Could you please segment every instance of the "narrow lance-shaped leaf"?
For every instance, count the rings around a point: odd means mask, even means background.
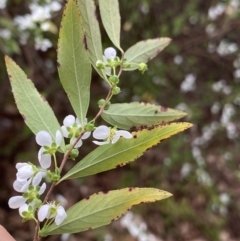
[[[105,193],[102,192],[94,194],[88,198],[84,199],[73,206],[67,211],[67,218],[58,226],[54,224],[47,228],[42,231],[42,236],[57,234],[68,233],[75,233],[84,231],[89,229],[93,229],[101,226],[106,225],[115,220],[121,217],[129,209],[134,205],[142,203],[146,203],[158,201],[170,197],[171,195],[170,193],[158,189],[150,188],[125,188],[127,189],[116,190]]]
[[[131,65],[130,68],[126,68],[124,69],[125,71],[137,69],[139,67],[136,65],[140,63],[146,63],[150,60],[157,56],[164,48],[168,46],[172,39],[164,37],[166,38],[164,38],[149,39],[141,41],[132,46],[125,52],[124,57],[127,61],[126,64],[130,63],[131,64]],[[132,65],[131,63],[132,62],[137,64],[133,64]]]
[[[190,128],[193,125],[189,123],[173,123],[160,126],[151,127],[138,131],[132,133],[133,137],[132,139],[125,139],[121,138],[117,143],[104,145],[97,148],[89,154],[79,162],[67,173],[61,178],[60,182],[66,179],[78,178],[91,175],[112,169],[126,165],[128,163],[133,161],[142,155],[147,150],[152,147],[156,145],[163,140],[173,135]]]
[[[121,25],[119,9],[119,4],[118,0],[99,0],[99,4],[101,17],[103,24],[104,27],[110,39],[115,46],[122,52],[124,52],[123,51],[120,46],[120,29]]]
[[[89,53],[90,60],[92,65],[98,73],[103,79],[107,80],[106,74],[105,74],[104,70],[101,70],[96,68],[96,64],[97,60],[103,60],[103,54],[101,36],[100,32],[99,25],[96,13],[96,8],[93,0],[78,0],[78,4],[81,14],[83,22],[82,23],[85,30],[86,36],[87,45]]]
[[[20,67],[9,57],[5,55],[5,60],[8,74],[14,97],[19,111],[23,117],[26,124],[31,130],[35,134],[42,130],[48,131],[55,141],[56,131],[60,130],[60,126],[51,108],[48,103],[39,93],[30,79],[28,79],[26,75]],[[64,142],[62,142],[61,146],[64,147]]]
[[[160,124],[176,120],[182,118],[187,114],[181,111],[176,110],[161,106],[157,106],[152,104],[149,104],[134,102],[130,103],[112,104],[107,111],[105,109],[101,116],[104,120],[110,124],[119,128],[128,130],[132,127],[136,127]]]
[[[81,17],[75,0],[69,0],[66,5],[63,15],[60,32],[58,47],[58,67],[60,79],[63,86],[67,94],[73,108],[75,112],[81,123],[83,123],[89,106],[90,91],[91,71],[91,67],[88,54],[84,32],[83,28],[81,24]]]

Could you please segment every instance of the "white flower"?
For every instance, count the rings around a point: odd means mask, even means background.
[[[17,170],[18,170],[16,175],[17,177],[18,178],[14,181],[13,186],[14,190],[18,191],[19,192],[23,192],[23,193],[27,191],[30,184],[32,183],[33,186],[37,187],[42,180],[42,178],[46,176],[46,173],[42,170],[37,169],[36,167],[27,163],[17,163],[16,166]]]
[[[122,130],[117,130],[114,128],[112,128],[102,125],[98,127],[93,131],[93,137],[97,139],[101,139],[105,140],[101,142],[97,141],[93,141],[94,143],[98,145],[102,145],[107,144],[111,142],[113,144],[117,142],[121,136],[127,139],[131,139],[132,138],[132,134],[130,132]]]
[[[6,4],[7,0],[0,0],[0,9],[4,9],[6,6]]]
[[[17,171],[18,169],[16,176],[17,176],[17,180],[26,180],[31,177],[34,173],[34,171],[32,165],[31,165],[27,163],[17,163],[16,165]]]
[[[105,49],[104,52],[104,57],[107,59],[114,60],[114,58],[115,58],[117,53],[115,49],[111,47],[109,47]]]
[[[25,217],[23,215],[23,212],[28,212],[29,205],[27,204],[23,204],[19,209],[19,213],[21,217]]]
[[[111,47],[109,47],[104,50],[103,60],[105,64],[108,64],[108,61],[106,60],[114,60],[114,57],[115,59],[117,53],[115,49]],[[105,69],[105,73],[108,75],[111,75],[111,69],[110,67],[106,67]]]
[[[22,196],[14,196],[10,198],[8,204],[10,208],[15,209],[20,208],[27,200],[27,198],[25,198]]]
[[[28,193],[31,199],[33,195],[33,193],[40,195],[43,194],[46,189],[46,183],[43,183],[38,191],[38,183],[36,182],[32,184],[34,188],[35,189],[29,190],[28,188],[29,184],[27,187],[27,189],[23,190],[21,189],[23,189],[19,183],[19,187],[15,184],[15,186],[14,188],[16,191],[23,192],[26,194],[26,197],[20,196],[14,196],[10,198],[8,203],[10,208],[15,209],[19,208],[24,204],[25,204],[28,199],[27,195]],[[26,181],[26,182],[28,181],[24,180],[23,183]],[[34,201],[33,199],[33,203],[34,205]],[[19,182],[20,184],[20,181],[18,181]],[[17,186],[17,188],[15,187]]]
[[[23,16],[16,16],[14,19],[14,23],[18,26],[19,30],[23,30],[32,29],[36,27],[36,26],[33,20],[31,15],[29,14],[27,14]]]
[[[36,50],[40,50],[44,52],[48,50],[47,49],[51,48],[52,46],[52,44],[50,40],[48,39],[43,38],[35,37],[35,48]]]
[[[55,218],[55,221],[56,225],[60,225],[66,217],[67,215],[63,207],[59,205],[58,206],[54,204],[45,204],[39,209],[38,214],[38,219],[41,223],[44,219],[50,219]]]
[[[82,125],[79,120],[72,115],[67,115],[69,116],[66,116],[63,122],[63,126],[61,128],[63,135],[66,138],[71,138],[70,140],[70,144],[73,144],[77,139],[82,129]],[[90,136],[91,132],[85,132],[79,141],[76,143],[75,148],[77,148],[81,147],[82,143],[82,140],[86,139]],[[87,124],[87,119],[85,119],[84,125]]]
[[[48,153],[49,150],[55,153],[60,146],[62,139],[62,135],[60,131],[58,130],[56,133],[56,139],[55,137],[56,143],[55,147],[53,144],[55,144],[54,143],[50,134],[46,131],[39,131],[36,136],[36,141],[41,147],[38,153],[38,159],[42,168],[46,169],[50,167],[51,165],[51,154]]]

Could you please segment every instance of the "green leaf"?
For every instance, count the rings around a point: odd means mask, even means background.
[[[159,126],[154,126],[134,132],[132,132],[133,138],[131,139],[127,139],[121,138],[117,143],[100,146],[90,153],[73,167],[72,169],[61,178],[60,182],[66,179],[78,178],[91,175],[123,166],[141,156],[147,150],[152,147],[156,145],[160,142],[173,135],[190,128],[193,125],[189,123],[172,123]]]
[[[101,17],[103,24],[104,27],[110,39],[115,46],[122,52],[124,52],[123,51],[120,46],[120,28],[121,26],[119,8],[119,4],[118,0],[99,0],[99,4]]]
[[[67,94],[73,108],[77,116],[81,123],[83,123],[88,109],[90,96],[91,68],[89,59],[89,55],[87,49],[84,32],[81,22],[81,17],[75,0],[69,0],[66,5],[63,15],[60,32],[58,47],[58,67],[60,79],[63,86]]]
[[[92,65],[98,73],[103,79],[107,80],[107,77],[104,70],[100,70],[96,68],[96,61],[99,60],[103,60],[103,54],[101,36],[100,32],[99,25],[96,13],[96,8],[93,0],[78,0],[78,4],[81,14],[83,22],[82,23],[86,33],[87,46],[88,48],[90,60],[92,64]]]
[[[164,107],[151,104],[140,103],[136,102],[131,103],[115,104],[111,104],[108,110],[104,110],[101,116],[104,120],[110,124],[119,128],[128,130],[132,127],[136,127],[160,124],[163,123],[179,119],[187,115],[184,112]]]
[[[88,198],[84,199],[73,206],[67,211],[67,218],[58,226],[54,224],[44,230],[43,236],[66,233],[75,233],[84,231],[89,229],[93,229],[101,226],[106,225],[119,218],[124,214],[134,205],[142,203],[146,203],[158,201],[172,196],[173,195],[165,191],[153,188],[125,188],[125,189],[110,191],[106,193],[100,192],[92,195]]]
[[[125,52],[124,56],[127,60],[126,64],[133,62],[138,64],[144,62],[142,63],[147,63],[147,62],[155,57],[171,42],[171,38],[158,38],[154,39],[150,39],[141,41],[137,43],[131,47]],[[138,68],[137,65],[132,65],[130,66],[132,67],[123,69],[126,71],[130,70],[134,70]]]
[[[51,108],[48,103],[39,93],[30,79],[28,79],[26,75],[18,65],[9,57],[5,55],[5,60],[10,81],[14,97],[18,108],[26,124],[31,130],[35,134],[42,130],[48,131],[51,135],[55,141],[56,131],[61,129],[59,124]],[[64,147],[64,142],[62,142],[62,147]]]

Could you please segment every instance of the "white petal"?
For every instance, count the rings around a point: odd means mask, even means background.
[[[44,193],[46,189],[46,183],[43,183],[38,193],[40,195]]]
[[[18,192],[23,192],[21,190],[25,183],[26,185],[27,181],[28,180],[15,180],[13,184],[13,186],[14,190]]]
[[[81,138],[82,139],[84,140],[85,139],[89,138],[91,134],[91,132],[87,132],[89,131],[85,132]]]
[[[57,214],[55,220],[56,225],[60,225],[67,216],[67,215],[63,207],[61,206],[60,205],[57,209]]]
[[[110,128],[106,126],[102,125],[98,127],[93,131],[93,137],[97,139],[107,139],[105,138],[109,137],[110,133]]]
[[[72,126],[75,122],[75,117],[73,115],[69,115],[66,117],[65,118],[63,122],[64,126],[69,127],[67,126]]]
[[[41,222],[46,218],[49,216],[49,212],[50,206],[49,204],[44,204],[46,205],[41,206],[38,212],[38,220]]]
[[[30,178],[23,186],[21,190],[22,193],[23,191],[23,193],[27,191],[30,184],[31,184],[32,178]]]
[[[110,47],[108,49],[107,47],[104,51],[104,54],[106,58],[113,60],[116,56],[116,50],[114,48]]]
[[[76,122],[78,125],[78,127],[82,127],[82,125],[78,118],[76,118]]]
[[[60,131],[58,130],[57,129],[56,136],[56,142],[57,146],[60,146],[60,144],[62,140],[62,135]]]
[[[33,177],[32,184],[34,187],[37,187],[42,180],[42,174],[43,173],[39,172]]]
[[[82,144],[83,144],[81,139],[79,139],[80,140],[76,143],[75,148],[78,148],[82,146]],[[74,143],[77,139],[78,138],[73,137],[75,138],[71,138],[70,143],[70,144],[74,144]]]
[[[106,141],[101,142],[99,141],[93,141],[93,143],[95,143],[97,145],[102,145],[109,144],[111,142],[108,140]]]
[[[88,122],[88,119],[86,117],[84,120],[84,124],[85,126]]]
[[[112,144],[116,143],[118,141],[120,137],[121,136],[116,133],[113,137],[112,140]]]
[[[127,139],[131,139],[133,137],[131,133],[127,131],[121,130],[115,132],[117,133],[117,134]]]
[[[40,156],[39,162],[42,168],[45,169],[49,168],[51,165],[51,155],[49,154],[44,154]]]
[[[9,207],[13,209],[16,209],[22,206],[26,201],[25,197],[24,199],[23,196],[13,196],[15,197],[11,197],[8,202]]]
[[[110,67],[106,67],[105,70],[105,74],[109,76],[111,75],[111,68]]]
[[[23,204],[19,209],[19,213],[22,218],[24,216],[21,214],[25,211],[29,211],[28,210],[29,205],[25,204]]]
[[[46,131],[39,131],[36,136],[36,140],[37,144],[39,144],[41,146],[51,146],[52,142],[52,138],[50,134]]]
[[[22,179],[22,180],[30,178],[33,174],[34,173],[33,169],[31,165],[28,165],[24,166],[18,169],[18,171],[16,175],[17,177],[17,179]]]
[[[28,163],[17,163],[16,165],[16,169],[20,169],[21,167],[29,165]]]
[[[67,130],[66,126],[61,126],[61,130],[64,137],[67,138],[68,138],[69,132]]]

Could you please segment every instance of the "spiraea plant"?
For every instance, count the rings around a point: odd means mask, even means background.
[[[166,191],[153,188],[145,188],[129,187],[122,189],[96,193],[82,200],[71,207],[67,211],[56,201],[49,199],[54,187],[67,179],[82,178],[119,167],[136,160],[147,150],[169,137],[191,127],[191,123],[177,122],[172,122],[185,116],[184,112],[147,103],[110,103],[112,96],[117,95],[121,92],[119,86],[122,72],[137,70],[144,73],[148,68],[146,63],[164,49],[170,42],[169,38],[159,38],[140,41],[125,51],[120,46],[120,22],[119,5],[117,0],[99,0],[100,15],[104,27],[114,47],[102,50],[101,37],[98,21],[96,15],[96,7],[93,0],[68,0],[65,7],[60,28],[57,63],[60,80],[74,111],[65,117],[61,126],[48,103],[38,92],[31,81],[13,60],[6,56],[6,65],[15,100],[18,108],[28,126],[36,136],[36,141],[40,148],[38,154],[38,164],[30,162],[16,164],[17,174],[13,187],[20,195],[9,198],[9,206],[18,210],[24,221],[33,220],[36,224],[34,241],[40,240],[44,236],[66,233],[75,233],[105,225],[120,217],[130,208],[134,205],[146,202],[153,202],[167,198],[172,195]],[[91,76],[92,66],[108,85],[109,90],[107,96],[98,102],[99,110],[93,119],[87,119],[86,115],[89,108]],[[92,138],[97,147],[81,160],[78,160],[79,149],[87,138]],[[62,175],[62,170],[66,162],[76,160],[75,166]],[[97,126],[99,118],[103,118],[107,125]],[[46,185],[45,180],[51,180],[51,185]],[[46,189],[48,190],[44,198],[42,198]],[[61,156],[61,160],[56,158]]]

